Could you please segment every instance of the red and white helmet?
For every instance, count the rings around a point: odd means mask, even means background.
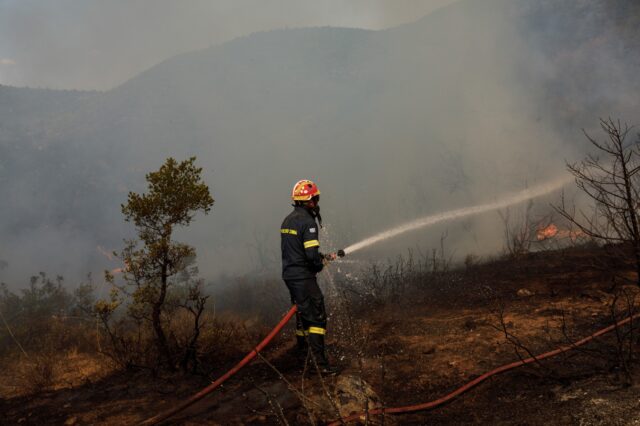
[[[320,195],[320,191],[315,183],[309,180],[300,180],[294,185],[291,196],[292,200],[297,201],[307,201],[311,200],[315,196]]]

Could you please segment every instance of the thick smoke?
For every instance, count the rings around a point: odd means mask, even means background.
[[[380,0],[326,0],[321,2],[309,0],[277,0],[266,3],[260,0],[193,0],[186,3],[169,0],[140,0],[132,2],[127,0],[64,0],[53,2],[38,0],[4,1],[0,2],[0,84],[20,86],[72,89],[105,90],[115,87],[140,72],[173,55],[223,43],[237,37],[260,31],[325,25],[378,29],[413,21],[454,0],[410,0],[399,2]]]
[[[47,266],[51,274],[75,270],[117,267],[96,249],[116,250],[133,230],[123,225],[119,208],[128,190],[143,191],[145,172],[157,169],[168,155],[181,159],[196,155],[216,200],[211,216],[197,218],[195,224],[176,237],[197,247],[201,272],[207,277],[258,272],[276,272],[279,265],[278,225],[290,208],[289,191],[296,179],[316,179],[323,193],[321,204],[328,234],[323,249],[339,249],[382,230],[422,216],[496,200],[499,196],[562,177],[565,159],[581,158],[585,150],[580,128],[594,126],[600,114],[638,108],[628,96],[619,104],[610,84],[601,86],[599,59],[583,74],[575,73],[588,57],[616,61],[617,76],[631,78],[633,66],[621,55],[603,55],[602,34],[595,22],[612,22],[602,10],[576,16],[574,1],[561,11],[546,2],[494,0],[486,2],[471,0],[451,4],[416,22],[380,31],[339,28],[318,28],[270,31],[244,36],[224,44],[175,56],[105,93],[76,94],[27,121],[0,145],[15,160],[23,157],[8,148],[21,141],[41,158],[14,169],[21,182],[3,180],[3,196],[11,195],[16,212],[1,216],[1,231],[22,253],[2,246],[0,257],[9,263],[0,276],[21,278]],[[495,211],[412,233],[356,255],[373,260],[395,255],[409,247],[433,248],[445,232],[448,247],[459,255],[496,253],[503,246],[503,225]],[[379,9],[366,25],[383,25],[386,14]],[[624,37],[609,28],[604,40],[614,43]],[[536,201],[542,211],[548,210],[550,198]],[[635,86],[630,82],[616,85],[616,90]],[[590,28],[576,37],[576,27]],[[398,15],[388,19],[405,20]]]

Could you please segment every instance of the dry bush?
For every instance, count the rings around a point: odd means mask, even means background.
[[[263,324],[272,324],[278,321],[283,313],[289,308],[290,302],[285,285],[280,279],[265,275],[256,275],[221,279],[206,286],[192,274],[182,273],[170,285],[159,321],[163,329],[171,363],[184,371],[201,373],[209,368],[201,363],[219,363],[221,359],[213,359],[214,354],[221,356],[230,353],[237,354],[238,341],[244,340],[241,335],[248,336],[245,327],[251,321],[260,326],[248,326],[249,336],[265,331]],[[154,374],[159,373],[167,359],[161,360],[153,341],[155,332],[151,314],[144,304],[135,303],[135,297],[123,297],[122,291],[112,293],[111,300],[102,300],[95,304],[93,313],[99,320],[104,353],[110,357],[122,368],[140,368],[149,370]],[[236,350],[226,347],[235,345]]]
[[[111,359],[119,368],[128,370],[133,369],[151,369],[155,372],[151,367],[158,364],[158,357],[154,349],[153,333],[146,327],[142,327],[140,323],[134,323],[130,322],[125,318],[120,318],[114,319],[97,311],[101,322],[100,332],[100,352]]]
[[[16,369],[16,375],[18,380],[17,387],[20,391],[29,394],[39,393],[48,390],[54,384],[55,380],[56,371],[58,367],[58,360],[56,355],[51,353],[39,353],[17,364]]]
[[[550,241],[559,242],[554,239],[540,238],[539,231],[545,229],[553,224],[553,217],[549,214],[538,215],[534,214],[534,204],[533,200],[529,200],[523,208],[513,209],[507,207],[504,211],[499,211],[498,213],[503,223],[504,228],[505,254],[511,257],[516,257],[524,255],[534,250],[539,250],[548,249]]]
[[[621,326],[617,326],[614,331],[614,342],[608,349],[604,357],[608,364],[609,370],[616,373],[620,382],[626,386],[630,386],[634,384],[634,374],[639,360],[638,351],[640,348],[640,342],[637,326],[638,318],[635,325],[633,320],[626,324]],[[611,321],[615,323],[629,317],[637,317],[640,313],[639,292],[636,287],[627,286],[616,290],[612,301],[609,306],[609,312]]]
[[[225,361],[234,356],[246,346],[250,346],[255,342],[251,341],[254,334],[248,334],[246,325],[249,320],[229,313],[218,316],[213,311],[204,311],[202,318],[202,324],[195,356],[196,362],[191,372],[198,373],[208,371],[210,367],[215,367],[220,361]],[[188,343],[193,337],[193,320],[186,312],[181,311],[174,316],[168,326],[169,335],[177,348],[182,348],[182,352],[175,354],[179,358],[184,358],[185,354],[189,347]],[[256,334],[262,332],[261,328]]]
[[[30,286],[17,294],[11,292],[4,286],[0,286],[0,310],[3,322],[0,328],[0,356],[11,353],[18,349],[22,352],[40,351],[44,348],[65,351],[73,347],[88,351],[95,351],[95,319],[87,315],[81,308],[80,294],[88,295],[90,291],[90,284],[82,284],[74,294],[65,288],[62,276],[53,280],[43,273],[32,278]]]
[[[101,379],[113,371],[113,364],[107,359],[98,354],[81,352],[74,348],[66,351],[53,351],[49,348],[43,348],[39,351],[33,352],[26,356],[22,354],[13,357],[5,356],[2,360],[4,369],[0,373],[0,397],[7,398],[18,396],[37,394],[43,392],[64,388],[77,386]]]
[[[350,274],[340,278],[340,282],[337,286],[352,306],[363,306],[380,305],[392,301],[402,300],[407,293],[418,289],[422,290],[447,287],[452,277],[451,270],[453,256],[446,251],[444,243],[447,235],[442,235],[439,248],[426,252],[408,250],[406,257],[401,255],[383,265],[371,264],[368,269],[361,270],[354,274]]]
[[[640,286],[640,216],[638,210],[640,203],[640,134],[633,140],[628,140],[632,128],[627,125],[610,118],[606,120],[599,120],[604,138],[597,140],[585,132],[586,137],[594,151],[579,162],[567,164],[568,171],[575,177],[576,185],[592,204],[585,210],[576,210],[575,206],[567,206],[563,197],[561,204],[555,207],[557,212],[581,232],[604,247],[606,256],[614,260],[627,259],[633,261],[636,274],[634,282]]]
[[[206,374],[231,357],[237,356],[241,347],[250,346],[243,344],[254,335],[248,334],[244,325],[248,322],[248,318],[227,313],[217,314],[212,308],[203,309],[198,318],[196,331],[193,313],[182,307],[169,309],[167,315],[163,315],[162,320],[167,337],[167,342],[171,351],[172,362],[180,366],[183,371],[195,374]],[[109,314],[101,316],[101,326],[102,352],[112,360],[121,369],[141,369],[150,371],[153,375],[157,375],[164,360],[159,355],[156,349],[155,334],[146,322],[133,320],[128,315],[112,316]],[[263,328],[249,327],[257,333],[264,332]],[[262,324],[261,320],[253,323]]]
[[[598,338],[583,346],[575,346],[574,349],[547,360],[536,361],[529,365],[530,371],[541,377],[561,383],[565,383],[573,377],[582,377],[586,374],[606,373],[611,374],[614,382],[625,387],[633,385],[639,360],[638,353],[640,346],[638,323],[640,312],[640,291],[634,286],[616,289],[612,295],[601,292],[598,299],[606,305],[601,317],[596,321],[600,329],[616,323],[613,332]],[[504,299],[489,290],[487,296],[490,300],[490,310],[495,319],[495,323],[490,325],[502,334],[520,360],[531,357],[535,359],[536,355],[562,347],[571,347],[577,341],[595,331],[592,325],[585,327],[585,319],[577,312],[569,316],[565,310],[560,311],[556,318],[560,325],[555,327],[548,327],[543,336],[525,339],[516,332],[512,323],[506,320],[507,305]],[[630,316],[636,319],[622,325],[616,324]],[[590,316],[588,323],[594,320]]]
[[[84,300],[92,294],[90,284],[82,284],[75,293],[68,291],[61,276],[51,280],[44,272],[31,278],[29,286],[18,293],[10,292],[5,285],[0,288],[0,310],[2,322],[0,328],[0,364],[12,367],[6,369],[2,377],[4,393],[13,394],[26,394],[43,391],[61,385],[60,378],[64,372],[75,369],[69,360],[67,354],[85,354],[88,358],[97,356],[99,345],[95,319],[85,314],[82,308]]]
[[[25,352],[21,352],[18,347],[7,349],[0,358],[0,363],[7,368],[0,377],[2,393],[6,396],[34,394],[63,387],[81,384],[89,377],[102,376],[112,370],[112,364],[98,353],[95,327],[93,323],[78,324],[76,321],[53,318],[48,323],[46,330],[38,329],[30,339],[23,339],[27,343]]]

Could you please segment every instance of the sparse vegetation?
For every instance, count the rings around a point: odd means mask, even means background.
[[[84,314],[84,304],[91,295],[90,284],[83,284],[74,292],[70,292],[65,286],[63,277],[50,278],[44,272],[30,278],[29,286],[17,294],[9,291],[6,285],[0,285],[0,307],[3,323],[0,329],[0,355],[18,352],[27,357],[32,350],[41,350],[44,346],[53,351],[65,351],[73,347],[85,350],[94,345],[95,339],[83,333],[77,332],[83,328],[83,321],[92,320]]]
[[[92,302],[92,288],[90,282],[82,284],[73,292],[68,290],[62,277],[51,278],[44,273],[31,277],[29,286],[18,293],[12,293],[4,284],[0,289],[0,313],[2,321],[0,325],[0,358],[7,367],[6,374],[10,374],[12,386],[4,388],[2,394],[38,393],[60,385],[62,379],[74,368],[74,364],[80,359],[86,362],[93,357],[96,363],[104,362],[94,358],[100,358],[98,347],[97,332],[94,318],[86,314]],[[94,366],[82,370],[92,373],[110,371],[110,366],[99,367]]]
[[[323,385],[314,379],[313,370],[307,371],[304,381],[300,382],[287,351],[291,335],[286,333],[272,347],[260,355],[261,361],[250,366],[238,380],[229,383],[230,390],[214,397],[232,405],[240,403],[235,399],[245,391],[248,399],[241,400],[253,407],[237,414],[243,421],[312,424],[335,417],[336,409],[327,398],[333,399],[342,411],[342,401],[349,397],[338,390],[347,385],[357,394],[378,394],[350,402],[352,409],[369,409],[379,405],[380,399],[391,405],[418,399],[436,398],[441,392],[490,367],[514,360],[513,343],[505,342],[503,331],[518,339],[523,356],[541,351],[588,334],[599,324],[611,324],[610,304],[615,295],[599,290],[585,291],[585,276],[592,287],[607,289],[610,283],[606,271],[592,267],[601,247],[586,246],[569,248],[556,253],[534,252],[514,258],[509,256],[487,263],[476,259],[461,270],[451,264],[446,250],[438,249],[435,254],[422,255],[418,261],[414,252],[386,267],[350,272],[350,278],[343,275],[334,276],[337,292],[328,303],[333,320],[330,332],[330,352],[348,371],[340,383],[329,380]],[[613,382],[623,386],[637,379],[633,366],[635,350],[628,338],[636,334],[635,329],[620,328],[620,341],[614,334],[568,357],[549,361],[498,380],[502,385],[484,385],[474,398],[463,398],[452,408],[463,415],[486,397],[498,395],[502,388],[517,389],[524,377],[539,388],[576,385],[595,373],[610,375]],[[217,377],[265,332],[267,324],[236,317],[225,320],[205,309],[199,345],[199,372],[209,379]],[[21,387],[50,389],[59,386],[61,360],[52,367],[23,363]],[[159,396],[177,401],[205,384],[195,376],[183,376],[169,384],[160,377],[153,380]],[[167,332],[168,340],[179,339],[181,347],[188,347],[187,340],[192,334],[193,316],[187,310],[168,303],[172,318]],[[490,304],[485,295],[488,288],[509,304],[504,313],[503,329],[497,330],[491,325],[500,325],[489,313]],[[124,312],[110,319],[119,336],[134,336],[130,318]],[[457,415],[447,408],[427,415],[436,422],[455,421]],[[90,305],[91,295],[86,290],[72,295],[78,306]],[[127,372],[120,380],[134,381],[142,390],[149,379]],[[615,317],[620,318],[628,308],[622,293],[616,304]],[[148,325],[145,341],[152,353],[155,348],[153,333]],[[285,301],[271,306],[276,318],[287,305]],[[531,296],[519,297],[515,291],[522,287],[528,288]],[[84,322],[87,332],[95,331],[95,322]],[[544,278],[543,284],[536,283],[531,271]],[[90,348],[95,348],[95,335],[89,334]],[[492,414],[482,411],[481,418],[490,419]],[[176,295],[170,299],[180,304],[182,299]],[[616,266],[628,271],[630,263]],[[140,351],[135,340],[131,340],[132,348]],[[131,413],[129,418],[141,419],[139,414]],[[108,337],[101,325],[101,339]],[[510,396],[500,394],[500,398],[508,402]],[[101,340],[104,351],[109,340]]]
[[[548,239],[540,236],[539,232],[547,228],[552,224],[553,218],[551,214],[546,214],[539,216],[534,215],[534,201],[530,200],[521,208],[508,208],[498,212],[504,226],[504,231],[505,253],[512,257],[516,257],[524,255],[535,249],[545,249]]]
[[[604,246],[609,257],[616,259],[632,258],[636,266],[636,283],[640,286],[640,219],[638,211],[640,204],[640,135],[633,141],[628,140],[632,127],[610,118],[599,122],[606,139],[599,141],[585,132],[586,137],[596,151],[578,163],[568,164],[568,169],[575,177],[577,186],[593,203],[590,211],[576,211],[563,203],[555,208],[558,213],[592,239]]]

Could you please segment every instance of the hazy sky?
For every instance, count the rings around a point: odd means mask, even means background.
[[[0,0],[0,84],[37,87],[76,89],[108,89],[120,84],[138,73],[175,54],[221,43],[252,32],[289,27],[327,26],[341,26],[374,29],[385,28],[416,20],[438,8],[451,3],[456,0],[194,0],[187,1],[150,0]]]

